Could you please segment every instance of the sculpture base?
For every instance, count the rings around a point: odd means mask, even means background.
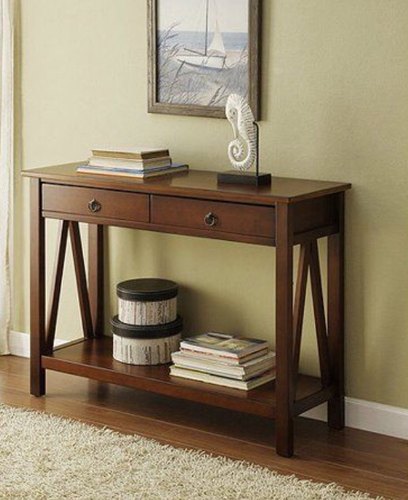
[[[220,173],[219,172],[217,177],[218,183],[233,184],[241,184],[257,186],[267,186],[271,185],[272,179],[271,174],[265,174],[261,173],[257,175],[256,172],[242,172],[234,170],[224,172]]]

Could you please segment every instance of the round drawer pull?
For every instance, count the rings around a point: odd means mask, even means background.
[[[96,213],[100,211],[102,207],[102,206],[96,199],[92,199],[88,204],[88,208],[92,213]]]
[[[217,222],[218,222],[218,218],[214,213],[210,212],[204,217],[204,221],[207,227],[212,227],[216,226]]]

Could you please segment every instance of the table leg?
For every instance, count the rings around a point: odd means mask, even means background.
[[[276,385],[276,449],[278,454],[287,457],[293,456],[293,414],[294,392],[293,367],[293,235],[291,207],[286,204],[276,204],[276,215],[276,346],[277,362]]]
[[[41,180],[32,178],[30,186],[30,236],[31,240],[30,255],[30,302],[31,314],[30,327],[31,331],[30,340],[31,357],[30,366],[30,391],[32,395],[39,396],[44,395],[46,391],[45,372],[41,365],[41,356],[45,351],[46,334],[45,329],[45,220],[42,216],[41,209]]]
[[[328,333],[329,349],[332,378],[335,385],[335,396],[328,403],[328,423],[331,428],[342,429],[345,424],[344,393],[344,193],[339,193],[338,198],[339,233],[329,236],[328,241]]]
[[[94,337],[98,337],[103,336],[104,324],[104,226],[100,225],[94,225],[90,224],[88,234],[88,245],[89,261],[88,265],[89,275],[89,295],[92,318]]]

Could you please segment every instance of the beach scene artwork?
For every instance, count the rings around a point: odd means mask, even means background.
[[[249,90],[249,35],[248,31],[249,21],[249,0],[157,0],[157,96],[160,103],[183,105],[215,107],[224,107],[230,94],[235,93],[247,98]]]

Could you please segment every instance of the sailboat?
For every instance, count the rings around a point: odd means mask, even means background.
[[[227,55],[221,31],[219,27],[218,21],[216,18],[214,35],[210,44],[209,41],[209,29],[210,7],[210,0],[206,0],[205,33],[205,40],[204,51],[200,52],[192,49],[185,48],[185,51],[190,53],[187,55],[181,55],[177,57],[178,61],[184,64],[204,69],[215,70],[221,70],[225,68]]]

